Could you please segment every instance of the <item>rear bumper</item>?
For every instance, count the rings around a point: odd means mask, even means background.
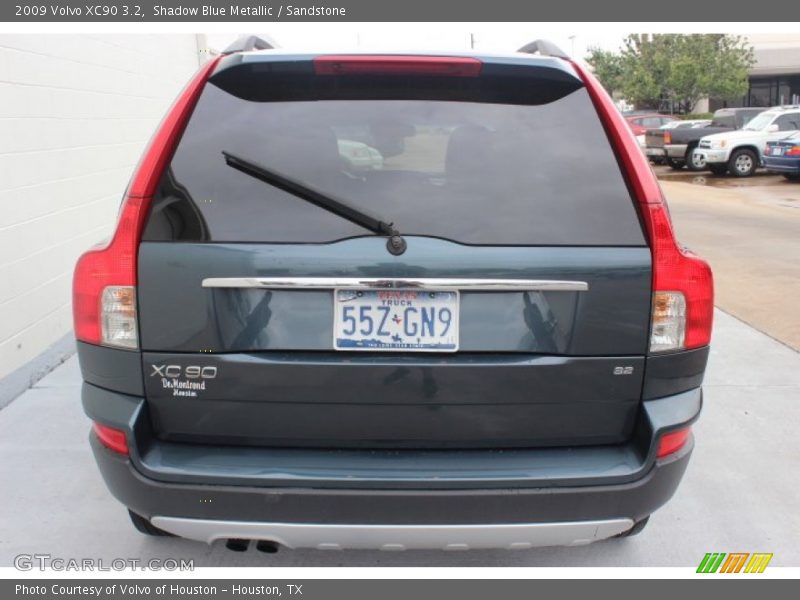
[[[683,159],[685,156],[687,148],[687,144],[669,144],[665,146],[666,155],[671,158],[679,158]]]
[[[771,172],[791,174],[796,174],[800,173],[800,159],[794,158],[789,158],[769,157],[764,159],[764,165],[767,170]]]
[[[292,547],[345,548],[470,548],[584,544],[623,532],[664,504],[674,493],[687,466],[694,441],[662,460],[654,457],[659,434],[690,423],[698,416],[701,403],[700,389],[646,402],[633,439],[626,446],[559,450],[386,452],[236,449],[226,455],[224,449],[165,443],[149,438],[145,406],[141,398],[117,394],[84,383],[84,409],[93,420],[128,431],[130,457],[105,449],[92,434],[91,443],[99,468],[110,491],[123,504],[165,530],[187,538],[209,542],[229,537],[270,540]]]
[[[157,527],[184,538],[211,543],[220,539],[265,540],[291,548],[314,548],[323,550],[360,549],[398,550],[421,549],[459,550],[497,548],[520,549],[544,546],[578,546],[617,535],[631,528],[635,523],[629,519],[551,523],[471,524],[448,525],[382,525],[254,522],[155,517],[151,520]]]

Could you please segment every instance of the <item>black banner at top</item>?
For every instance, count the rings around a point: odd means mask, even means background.
[[[716,23],[721,22],[781,21],[786,22],[800,20],[800,3],[783,0],[760,0],[756,10],[752,1],[736,0],[670,0],[669,4],[637,0],[608,0],[604,2],[556,2],[541,0],[493,0],[486,2],[463,0],[294,0],[203,0],[199,3],[186,0],[13,0],[0,4],[0,21],[5,22],[228,22],[327,21],[350,22],[386,21],[403,22],[516,22],[523,21],[546,22],[641,22],[671,21]]]

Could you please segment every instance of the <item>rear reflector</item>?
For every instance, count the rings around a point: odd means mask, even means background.
[[[684,446],[689,437],[691,430],[689,426],[688,427],[664,434],[660,438],[657,453],[657,458],[662,458],[678,451]]]
[[[319,75],[350,75],[373,74],[396,75],[420,75],[470,77],[476,77],[481,73],[482,62],[476,58],[462,57],[414,56],[386,55],[370,56],[352,55],[332,55],[316,57],[313,62],[315,73]]]
[[[138,246],[152,196],[171,156],[207,79],[219,59],[214,59],[203,66],[176,100],[157,130],[135,172],[120,211],[116,229],[110,242],[106,245],[88,251],[79,258],[75,268],[73,280],[73,311],[75,336],[79,341],[129,349],[138,348],[136,304],[137,260]]]
[[[111,450],[121,454],[128,455],[129,451],[125,432],[121,430],[109,427],[98,423],[93,423],[93,429],[98,439],[103,445]]]
[[[708,263],[677,244],[665,200],[655,176],[635,138],[611,99],[594,75],[578,63],[573,61],[573,67],[584,82],[607,132],[612,145],[616,150],[632,191],[640,206],[640,213],[648,231],[653,267],[653,293],[650,352],[658,352],[696,348],[709,345],[713,319],[713,277]],[[677,338],[683,329],[683,342]],[[672,341],[668,340],[665,334],[672,335]],[[684,297],[682,304],[678,296]]]

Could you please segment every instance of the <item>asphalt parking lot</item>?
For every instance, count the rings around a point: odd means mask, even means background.
[[[86,441],[90,425],[79,404],[80,377],[76,358],[71,358],[0,412],[0,532],[0,566],[11,566],[15,555],[41,553],[63,558],[190,558],[199,566],[696,566],[706,552],[774,552],[772,566],[800,566],[800,435],[800,354],[772,332],[768,335],[728,313],[717,311],[702,419],[695,425],[696,449],[684,481],[672,501],[654,515],[645,531],[636,538],[605,541],[586,547],[511,551],[421,552],[303,551],[282,550],[276,554],[263,554],[253,549],[236,554],[218,543],[212,546],[171,538],[147,538],[131,527],[124,509],[106,492]],[[680,221],[706,200],[693,198],[694,190],[665,185],[668,194],[682,197],[672,204],[679,235],[697,236],[696,226]],[[716,279],[740,276],[739,285],[748,285],[733,268],[722,267]],[[783,317],[798,322],[794,312]],[[707,228],[714,219],[706,216]]]
[[[762,172],[751,178],[716,177],[706,173],[677,172],[663,167],[657,168],[663,189],[668,198],[679,240],[711,262],[715,275],[716,305],[800,352],[800,315],[796,310],[796,298],[800,297],[800,207],[800,183],[790,182],[781,177]]]

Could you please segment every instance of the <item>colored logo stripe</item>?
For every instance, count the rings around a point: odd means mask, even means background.
[[[750,553],[732,553],[728,554],[727,558],[722,565],[720,572],[723,573],[736,573],[740,572],[746,561]]]
[[[753,553],[744,571],[746,573],[763,573],[773,556],[773,553]]]
[[[723,560],[725,557],[725,553],[706,553],[706,554],[698,567],[696,572],[701,573],[716,573]]]
[[[731,553],[726,555],[726,553],[706,553],[695,572],[700,573],[741,573],[744,566],[744,573],[763,573],[773,557],[773,553]]]

